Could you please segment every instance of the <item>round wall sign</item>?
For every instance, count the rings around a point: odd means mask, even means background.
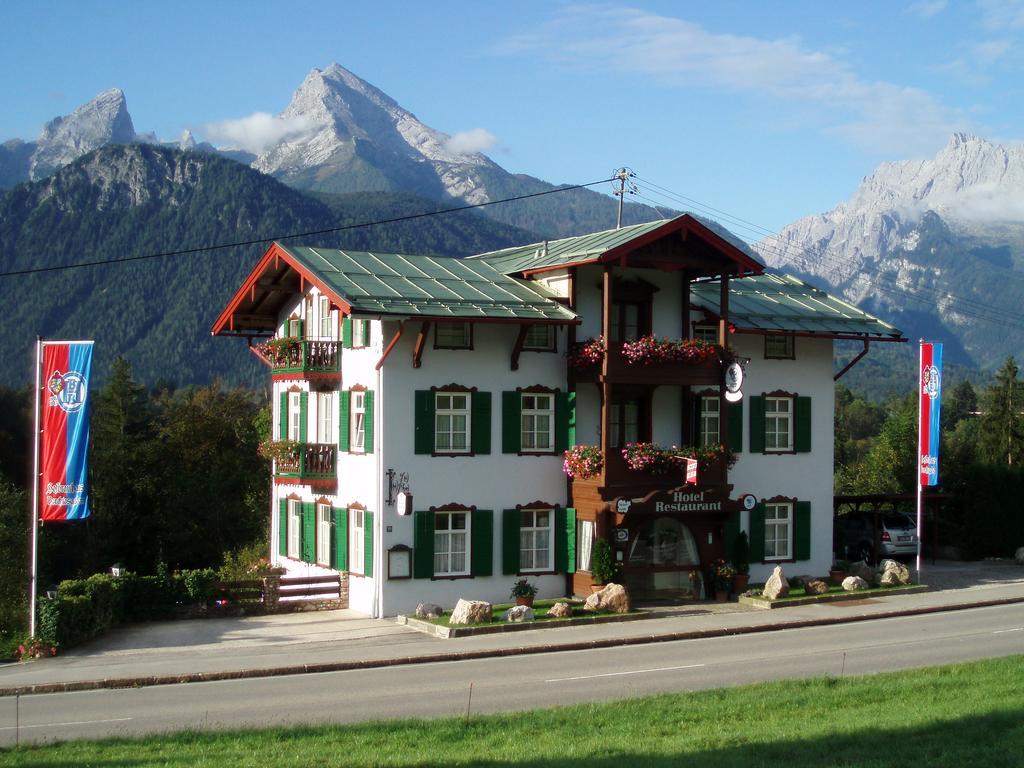
[[[741,364],[737,361],[733,361],[727,367],[725,373],[725,387],[727,392],[732,393],[737,393],[741,389],[744,373]]]
[[[742,505],[745,510],[750,511],[756,507],[757,503],[757,498],[752,494],[746,494],[741,497]]]

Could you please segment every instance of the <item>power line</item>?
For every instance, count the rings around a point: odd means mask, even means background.
[[[554,189],[501,199],[373,221],[308,231],[212,245],[117,258],[95,260],[63,265],[30,268],[5,272],[0,272],[0,278],[34,274],[168,257],[194,254],[230,248],[261,244],[273,241],[307,237],[381,225],[402,222],[522,200],[599,185],[613,181],[614,177],[583,184],[558,187]]]

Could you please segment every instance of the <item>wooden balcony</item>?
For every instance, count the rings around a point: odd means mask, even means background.
[[[685,462],[664,472],[656,473],[630,468],[620,449],[614,449],[604,459],[602,470],[591,478],[574,478],[572,482],[574,502],[579,496],[606,501],[619,497],[640,498],[654,491],[664,491],[685,485]],[[729,459],[717,458],[700,461],[696,488],[727,485]]]
[[[663,360],[651,358],[632,360],[625,354],[622,342],[611,342],[603,355],[607,359],[588,363],[578,357],[573,358],[570,363],[577,382],[598,383],[604,381],[620,384],[700,386],[716,387],[721,383],[723,374],[725,350],[716,346],[711,354],[700,358]],[[604,366],[607,362],[607,373]]]
[[[274,477],[278,479],[294,481],[336,481],[336,466],[337,446],[333,444],[301,443],[288,455],[275,459],[274,468]]]
[[[288,378],[335,378],[340,376],[340,360],[338,352],[338,342],[289,338],[271,340],[260,347],[259,354],[271,367],[273,377],[277,379]]]

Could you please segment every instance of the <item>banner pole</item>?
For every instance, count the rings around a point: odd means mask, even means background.
[[[916,514],[917,548],[915,562],[916,583],[921,584],[922,521],[922,480],[921,457],[923,448],[922,439],[924,426],[922,422],[923,418],[923,401],[924,395],[922,378],[923,364],[923,339],[919,339],[919,361],[917,379],[917,386],[919,399],[918,414],[919,419],[918,432],[918,456],[916,473],[917,477]]]
[[[40,473],[39,469],[40,455],[40,421],[41,397],[42,338],[37,336],[36,345],[36,360],[34,404],[33,465],[32,520],[31,527],[31,558],[29,588],[29,637],[34,638],[36,634],[36,606],[37,582],[39,493]]]

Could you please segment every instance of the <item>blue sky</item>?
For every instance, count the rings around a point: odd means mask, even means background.
[[[480,129],[493,138],[486,152],[506,169],[559,183],[594,181],[625,164],[637,171],[641,193],[650,201],[674,204],[657,187],[700,202],[774,231],[803,215],[825,211],[852,194],[861,179],[882,161],[932,156],[957,129],[1007,143],[1024,139],[1024,0],[922,0],[844,3],[638,2],[633,4],[309,2],[26,2],[11,0],[4,5],[6,65],[0,73],[0,138],[35,138],[45,121],[72,110],[106,88],[122,87],[137,130],[172,139],[187,127],[202,137],[214,125],[283,110],[309,70],[337,62],[389,94],[424,122],[450,134]],[[757,230],[733,227],[743,238],[758,239]]]

